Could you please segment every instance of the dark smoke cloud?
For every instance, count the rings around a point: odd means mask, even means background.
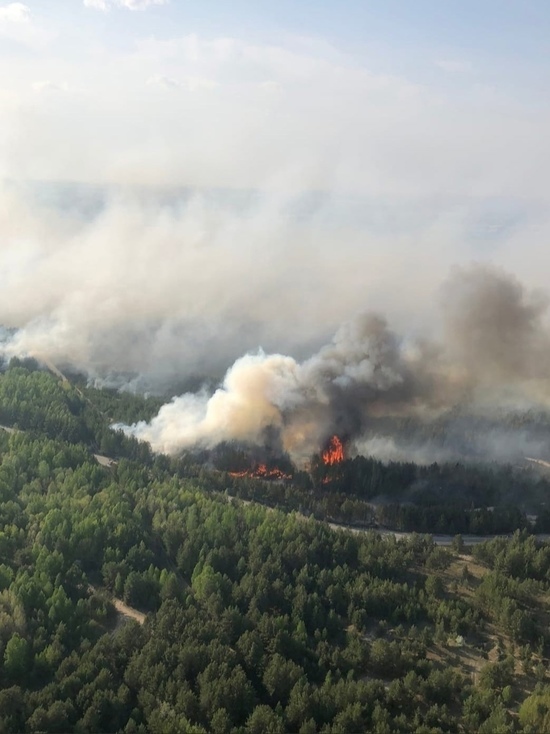
[[[414,416],[428,421],[459,405],[469,405],[472,410],[509,406],[545,404],[550,394],[547,361],[550,350],[550,338],[543,321],[544,301],[527,291],[511,276],[483,265],[454,270],[441,292],[444,337],[438,342],[405,340],[390,329],[383,317],[371,314],[361,315],[339,328],[332,341],[302,363],[288,356],[260,353],[243,356],[230,368],[220,388],[214,393],[185,394],[164,406],[150,424],[141,423],[126,429],[158,450],[172,452],[195,446],[213,446],[221,441],[238,440],[261,445],[267,428],[278,433],[282,446],[296,461],[304,461],[334,432],[344,436],[361,450],[361,438],[368,434],[370,423],[380,416]]]
[[[338,201],[330,195],[304,207],[304,197],[262,193],[231,195],[226,191],[134,192],[122,189],[91,192],[67,187],[53,202],[16,185],[0,187],[0,323],[16,329],[3,340],[5,355],[29,355],[83,370],[92,381],[128,389],[178,392],[180,396],[165,406],[151,424],[126,428],[161,450],[172,452],[234,439],[260,445],[268,439],[301,461],[336,431],[352,444],[371,437],[372,420],[381,416],[416,416],[428,421],[459,404],[487,411],[504,404],[509,408],[546,405],[548,394],[546,367],[550,352],[545,299],[505,272],[485,265],[457,268],[440,289],[440,297],[430,300],[458,252],[446,229],[413,231],[414,240],[423,239],[421,260],[410,239],[394,231],[384,237],[364,221],[352,227],[348,218],[338,216]]]
[[[543,319],[547,305],[547,298],[540,293],[527,293],[519,282],[507,274],[488,267],[479,267],[467,269],[457,269],[444,287],[444,310],[446,334],[451,356],[455,355],[476,379],[514,382],[548,377],[548,359],[550,355],[550,338],[543,325]]]

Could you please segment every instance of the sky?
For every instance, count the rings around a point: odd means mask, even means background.
[[[313,343],[317,347],[347,319],[369,308],[383,312],[407,334],[436,321],[444,282],[453,268],[480,261],[505,270],[531,289],[546,290],[550,225],[550,112],[548,103],[550,6],[542,0],[414,0],[316,2],[195,0],[0,0],[0,323],[22,329],[21,348],[76,362],[90,371],[112,368],[154,373],[159,362],[172,364],[172,373],[202,372],[214,354],[218,372],[241,354],[259,347],[304,355]]]
[[[548,162],[549,152],[544,133],[548,119],[548,45],[550,10],[545,2],[453,2],[390,0],[384,3],[353,0],[342,2],[202,2],[178,0],[32,0],[0,4],[0,108],[2,118],[0,174],[17,178],[245,187],[260,186],[333,189],[379,195],[444,194],[492,196],[538,195],[542,187],[541,170]]]

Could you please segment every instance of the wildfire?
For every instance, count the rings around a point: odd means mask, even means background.
[[[245,478],[243,477],[271,480],[288,480],[292,479],[292,476],[275,467],[269,468],[266,464],[260,463],[252,469],[236,472],[229,472],[229,476],[240,478]]]
[[[344,461],[345,458],[344,453],[344,447],[342,442],[337,435],[333,435],[329,441],[326,449],[322,453],[321,457],[324,464],[330,466],[338,464]]]

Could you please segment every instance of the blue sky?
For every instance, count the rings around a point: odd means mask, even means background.
[[[165,38],[192,32],[213,36],[228,35],[258,42],[274,41],[292,34],[307,36],[333,44],[340,49],[371,61],[375,66],[389,70],[427,72],[435,57],[442,55],[476,67],[477,73],[506,82],[504,75],[511,74],[530,86],[548,78],[548,39],[550,32],[550,10],[545,0],[495,0],[439,2],[432,0],[407,0],[327,2],[302,1],[298,3],[287,0],[280,2],[241,0],[229,3],[218,0],[204,2],[176,0],[133,12],[108,0],[103,0],[111,12],[103,13],[86,8],[79,0],[28,0],[27,7],[47,24],[66,29],[65,42],[69,45],[71,31],[80,37],[78,30],[89,36],[100,35],[116,47],[131,43],[133,39],[149,35]]]
[[[367,58],[379,54],[378,63],[401,70],[421,69],[433,62],[433,55],[447,54],[471,65],[481,64],[478,73],[495,74],[520,67],[527,77],[530,69],[535,76],[548,74],[548,39],[550,32],[550,8],[544,0],[496,0],[437,2],[433,0],[385,0],[348,0],[344,2],[320,2],[311,0],[274,2],[241,0],[229,3],[219,0],[204,2],[176,0],[160,5],[149,5],[145,10],[132,12],[108,0],[112,10],[106,17],[94,19],[78,0],[45,0],[29,4],[33,9],[62,23],[67,18],[99,33],[106,33],[115,45],[136,36],[153,35],[165,38],[193,32],[214,36],[229,35],[261,42],[273,41],[288,34],[307,36],[333,44],[341,50]]]
[[[111,17],[110,22],[119,25],[131,23],[135,31],[173,34],[176,24],[180,24],[179,32],[192,31],[220,34],[265,36],[274,33],[288,32],[325,38],[336,44],[350,44],[357,49],[372,43],[398,46],[404,44],[418,49],[444,47],[504,55],[520,53],[530,57],[546,52],[550,17],[549,5],[543,0],[455,0],[447,2],[432,0],[385,0],[347,0],[343,2],[322,2],[310,0],[270,2],[266,0],[236,0],[230,3],[219,0],[206,2],[173,0],[169,3],[148,6],[147,13],[136,11],[130,19],[126,9],[106,0],[117,17]],[[76,17],[84,12],[77,1],[71,4],[68,0],[45,0],[33,3],[29,0],[29,7],[61,18],[70,14]]]

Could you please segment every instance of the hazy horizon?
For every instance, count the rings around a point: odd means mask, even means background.
[[[0,113],[4,122],[0,136],[0,323],[18,330],[5,352],[47,359],[85,371],[91,381],[149,391],[191,383],[222,386],[248,360],[281,360],[299,374],[299,401],[319,410],[327,396],[326,374],[305,374],[313,363],[328,369],[330,349],[337,349],[342,374],[330,373],[336,386],[350,373],[366,386],[364,365],[384,363],[358,323],[383,324],[390,362],[396,358],[398,380],[410,388],[407,411],[452,404],[457,388],[480,391],[493,382],[507,399],[547,401],[546,373],[540,368],[548,343],[547,241],[550,235],[548,108],[544,93],[550,68],[544,54],[550,11],[542,1],[528,3],[522,15],[511,3],[448,3],[443,9],[428,0],[416,4],[361,2],[307,6],[235,3],[230,11],[218,0],[210,5],[152,0],[33,0],[0,3]],[[296,385],[275,409],[282,426],[296,407]],[[489,311],[487,318],[468,314],[468,299]],[[274,410],[272,394],[265,396],[268,415]],[[341,333],[353,342],[342,352]],[[466,325],[477,333],[463,339]]]

